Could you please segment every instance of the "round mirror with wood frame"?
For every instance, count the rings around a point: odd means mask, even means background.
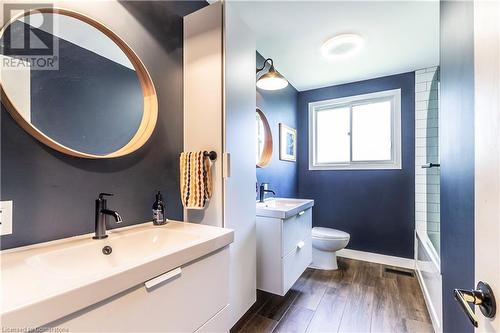
[[[0,83],[0,95],[2,103],[13,118],[25,131],[44,144],[60,152],[73,156],[92,159],[113,158],[130,154],[144,145],[153,133],[158,118],[158,104],[156,92],[152,80],[143,63],[127,43],[106,26],[87,16],[71,10],[56,8],[39,8],[23,12],[6,22],[0,31],[0,41],[13,44],[23,37],[22,31],[27,29],[43,41],[58,40],[53,49],[57,51],[58,68],[40,69],[29,63],[24,72],[16,68],[3,71]],[[0,58],[19,63],[30,59],[14,52],[14,47],[3,50],[11,49],[11,53],[0,54]],[[32,22],[42,22],[41,26]],[[43,25],[47,21],[47,27]]]
[[[272,159],[273,145],[272,133],[267,119],[263,112],[259,109],[256,109],[256,122],[257,134],[256,143],[257,147],[256,166],[262,168],[268,166]]]

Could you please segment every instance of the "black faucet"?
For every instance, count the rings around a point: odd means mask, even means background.
[[[273,190],[269,190],[268,187],[269,184],[267,183],[263,183],[260,185],[259,192],[259,202],[264,202],[265,192],[272,193],[273,195],[277,195],[276,194]]]
[[[113,196],[113,194],[105,193],[100,193],[98,198],[95,202],[95,235],[92,239],[103,239],[107,237],[106,232],[107,215],[112,215],[115,219],[116,223],[121,223],[122,219],[120,215],[115,211],[107,209],[107,201],[103,196]]]

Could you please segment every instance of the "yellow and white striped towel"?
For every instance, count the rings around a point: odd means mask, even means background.
[[[211,162],[208,156],[204,156],[204,151],[199,151],[195,152],[182,152],[180,158],[180,188],[182,204],[188,209],[203,209],[207,201],[211,198],[212,194]]]

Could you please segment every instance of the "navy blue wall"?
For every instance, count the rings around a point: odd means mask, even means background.
[[[452,292],[454,288],[474,288],[474,95],[473,12],[473,3],[465,1],[442,1],[440,8],[440,58],[441,92],[440,122],[441,176],[441,261],[443,288],[443,324],[444,332],[474,332],[473,328],[453,298]]]
[[[15,122],[2,105],[1,110],[1,190],[1,200],[14,200],[13,234],[1,236],[1,248],[4,249],[88,233],[94,230],[94,201],[99,192],[112,192],[116,195],[108,200],[109,208],[117,210],[124,219],[123,226],[151,220],[151,211],[155,190],[162,189],[167,205],[167,218],[182,219],[183,211],[179,193],[179,168],[178,157],[183,148],[182,112],[182,39],[182,16],[208,4],[204,1],[124,1],[120,3],[142,24],[145,30],[137,31],[117,31],[137,52],[150,72],[157,91],[159,106],[159,112],[155,131],[145,146],[132,154],[120,158],[95,160],[76,158],[57,152],[39,142],[28,134]],[[149,49],[133,43],[139,33],[145,34],[144,39],[154,38],[158,43],[155,49]],[[111,12],[102,22],[106,25],[116,19]],[[89,4],[88,6],[105,6]],[[134,37],[128,37],[128,32]]]
[[[397,75],[306,91],[299,92],[298,103],[299,111],[298,146],[299,168],[299,195],[303,198],[310,198],[315,200],[313,219],[313,225],[339,229],[352,234],[348,248],[364,251],[413,259],[414,247],[414,171],[415,166],[414,155],[414,115],[415,111],[414,72]],[[308,103],[317,101],[394,89],[401,88],[402,126],[402,170],[362,170],[308,171]]]
[[[277,196],[282,197],[297,197],[298,192],[297,179],[297,162],[283,161],[279,160],[279,123],[283,123],[293,128],[297,128],[297,90],[290,85],[284,89],[276,91],[267,91],[257,88],[257,107],[265,114],[271,128],[273,139],[273,155],[270,164],[264,168],[257,168],[256,172],[258,183],[265,182],[271,183],[269,187],[275,191]],[[261,67],[265,59],[257,52],[257,67]]]

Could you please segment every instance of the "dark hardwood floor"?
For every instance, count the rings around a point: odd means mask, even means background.
[[[362,333],[369,332],[433,332],[432,326],[418,282],[417,278],[384,270],[388,266],[353,260],[339,258],[339,271],[328,271],[307,269],[286,295],[282,297],[258,291],[257,301],[245,316],[231,332],[236,333],[253,333],[284,332],[288,333],[352,332]]]

